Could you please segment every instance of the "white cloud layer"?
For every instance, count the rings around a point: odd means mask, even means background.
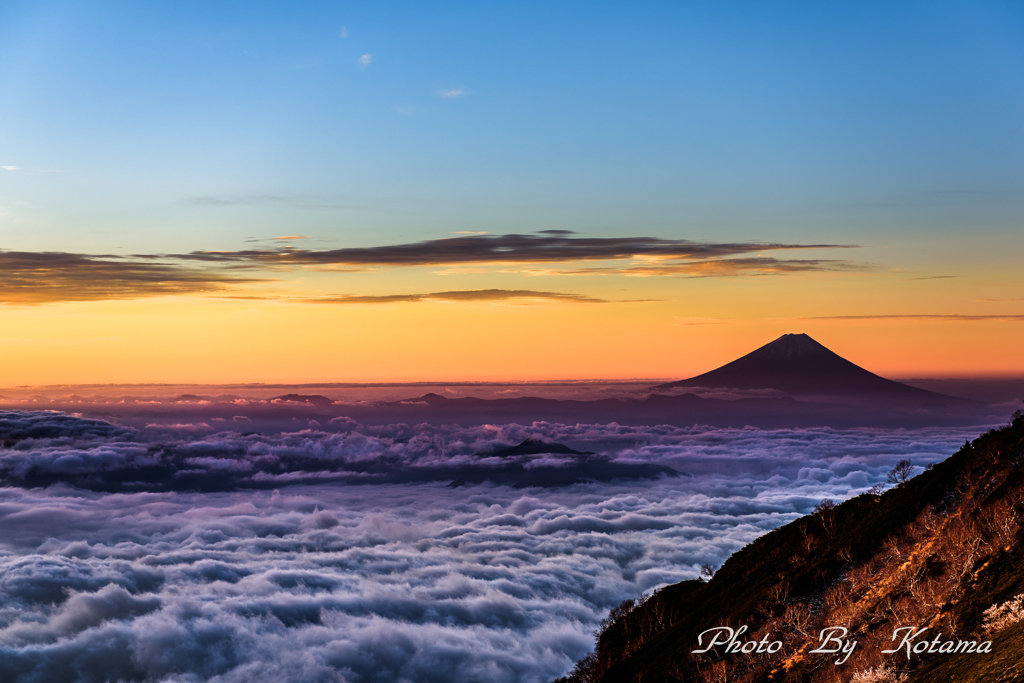
[[[536,424],[471,428],[395,425],[328,435],[314,430],[279,435],[197,434],[195,425],[167,425],[159,437],[51,413],[0,415],[0,463],[47,462],[59,467],[114,471],[133,459],[158,457],[158,446],[186,454],[192,468],[242,468],[254,457],[366,460],[426,468],[535,437],[567,444],[575,450],[607,454],[612,462],[666,465],[694,475],[521,488],[490,483],[452,488],[443,482],[301,485],[254,491],[101,493],[68,487],[0,488],[0,521],[5,531],[0,549],[0,679],[15,681],[81,680],[214,681],[550,681],[592,647],[592,633],[611,606],[659,586],[696,576],[702,563],[716,564],[764,532],[806,513],[823,497],[842,499],[883,480],[895,461],[907,457],[920,466],[943,458],[974,433],[961,430],[774,430]]]

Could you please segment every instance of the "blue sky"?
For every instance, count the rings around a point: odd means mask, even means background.
[[[439,236],[455,230],[523,231],[557,228],[612,235],[629,231],[695,238],[821,239],[828,232],[854,239],[879,233],[960,230],[965,220],[998,232],[1020,211],[1024,149],[1024,10],[1010,3],[788,4],[740,3],[691,4],[523,3],[512,5],[385,3],[236,3],[17,2],[0,5],[0,163],[19,168],[0,177],[4,208],[32,232],[8,237],[6,246],[41,247],[40,241],[57,240],[68,250],[234,248],[245,238],[277,235],[286,227],[348,245]]]

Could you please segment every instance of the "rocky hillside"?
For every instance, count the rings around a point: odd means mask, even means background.
[[[1008,426],[982,435],[949,458],[908,480],[908,470],[892,472],[893,488],[863,495],[836,506],[824,500],[815,513],[764,535],[732,556],[707,582],[695,580],[669,586],[639,603],[626,602],[613,612],[598,635],[596,652],[579,662],[562,683],[653,683],[663,681],[737,682],[778,681],[866,683],[888,681],[927,682],[1024,681],[1024,541],[1024,414],[1020,410]]]

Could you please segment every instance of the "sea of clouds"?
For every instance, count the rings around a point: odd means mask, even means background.
[[[165,425],[137,430],[56,413],[6,412],[0,423],[0,681],[223,681],[550,681],[593,647],[593,631],[612,606],[667,584],[697,576],[702,563],[718,566],[733,552],[763,533],[808,512],[823,498],[843,499],[884,481],[887,471],[903,457],[922,467],[945,458],[980,430],[781,429],[777,430],[537,424],[471,426],[343,424],[344,430],[247,435],[203,425]],[[616,478],[554,486],[530,486],[498,476],[455,487],[437,473],[583,468],[623,466]],[[528,439],[556,442],[596,455],[534,454],[508,460],[491,454]],[[156,466],[173,484],[160,486],[134,474]],[[188,488],[196,482],[217,482],[205,491]],[[422,473],[395,479],[393,471]]]

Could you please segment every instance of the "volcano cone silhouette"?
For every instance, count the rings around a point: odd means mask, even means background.
[[[913,387],[881,377],[841,357],[805,334],[785,334],[774,341],[738,359],[709,372],[691,378],[654,387],[659,390],[681,387],[696,387],[756,390],[774,389],[795,396],[819,396],[893,400],[940,401],[948,402],[962,400]]]

